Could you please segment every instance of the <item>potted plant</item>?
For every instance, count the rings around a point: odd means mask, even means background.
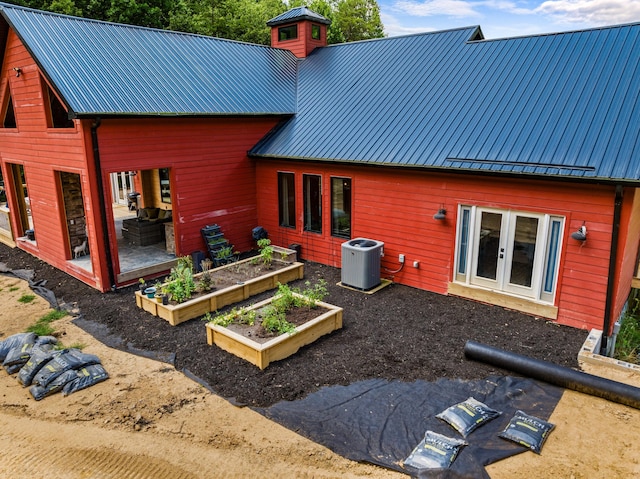
[[[227,245],[218,250],[214,259],[216,266],[222,266],[236,261],[238,253],[233,251],[233,246]]]
[[[156,292],[156,288],[154,287],[147,287],[143,292],[149,299],[154,298]]]
[[[145,279],[141,277],[138,281],[139,289],[142,293],[147,287],[147,285]]]
[[[162,291],[162,284],[158,281],[154,284],[155,292],[155,298],[158,303],[162,303],[163,299],[162,299],[164,294]]]

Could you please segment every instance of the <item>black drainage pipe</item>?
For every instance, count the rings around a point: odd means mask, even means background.
[[[599,397],[634,408],[640,409],[640,389],[632,386],[560,366],[547,362],[512,353],[496,348],[468,340],[465,345],[464,352],[467,358],[487,363],[504,369],[508,369],[525,376],[544,381],[564,388]]]

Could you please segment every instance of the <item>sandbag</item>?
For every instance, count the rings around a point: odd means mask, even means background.
[[[25,364],[19,371],[16,379],[25,387],[31,385],[34,377],[47,362],[50,361],[55,354],[58,354],[62,351],[54,351],[54,345],[50,343],[43,344],[37,344],[32,347],[29,360]]]
[[[16,347],[21,346],[26,343],[34,344],[37,336],[32,332],[27,333],[18,333],[11,336],[0,342],[0,361],[4,361],[11,350]]]
[[[25,339],[25,341],[22,345],[17,345],[9,351],[3,363],[6,370],[10,375],[20,371],[29,360],[34,346],[46,346],[52,348],[57,342],[57,338],[50,336],[43,336],[41,337],[37,337],[33,343],[27,342],[31,339]]]
[[[456,458],[461,448],[469,444],[466,441],[449,437],[432,431],[426,431],[424,438],[414,449],[410,455],[404,461],[404,465],[413,467],[419,470],[426,469],[448,469]]]
[[[8,353],[3,363],[3,366],[7,372],[7,373],[11,375],[19,371],[22,366],[29,360],[32,348],[35,342],[24,342],[12,348]]]
[[[31,386],[29,390],[36,401],[38,401],[62,390],[65,385],[70,381],[74,380],[77,376],[77,372],[74,370],[66,370],[61,373],[54,379],[47,384],[47,386],[43,386],[35,384]]]
[[[543,445],[551,431],[555,428],[555,425],[535,416],[529,415],[518,409],[507,426],[499,435],[501,438],[506,439],[526,447],[538,454],[540,454]]]
[[[100,359],[94,355],[84,353],[77,349],[73,348],[71,349],[62,350],[61,354],[56,355],[43,366],[33,379],[33,383],[46,388],[48,384],[54,380],[64,372],[70,370],[79,369],[82,367],[100,363]]]
[[[455,429],[464,437],[465,437],[483,424],[499,416],[501,412],[490,408],[485,404],[470,396],[468,399],[451,406],[437,415],[436,418],[444,420]]]
[[[76,378],[66,383],[63,388],[63,393],[65,396],[81,390],[108,379],[108,374],[101,364],[94,364],[81,368],[76,371]]]

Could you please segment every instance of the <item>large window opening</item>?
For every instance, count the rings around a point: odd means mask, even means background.
[[[69,119],[67,111],[58,98],[47,84],[43,82],[43,89],[45,96],[46,106],[48,110],[47,119],[47,124],[49,128],[74,128],[74,124],[73,120]]]
[[[279,216],[279,225],[285,227],[295,228],[295,177],[293,173],[288,173],[278,172],[278,194]]]
[[[529,298],[553,304],[557,283],[559,258],[561,250],[561,240],[564,221],[563,217],[534,213],[469,206],[460,206],[457,229],[456,260],[455,281]]]
[[[320,233],[322,232],[322,209],[321,205],[322,201],[321,186],[321,177],[316,175],[303,175],[304,218],[304,229],[311,232]]]
[[[116,281],[121,283],[154,273],[168,270],[173,266],[176,256],[176,246],[171,199],[171,169],[167,168],[158,169],[114,172],[110,173],[112,198],[113,226],[117,243],[117,253],[119,273]]]
[[[18,226],[17,236],[25,240],[35,241],[34,227],[31,212],[30,201],[27,189],[27,184],[25,171],[23,165],[19,164],[7,164],[9,174],[12,176],[6,180],[11,182],[11,188],[15,195],[16,204],[10,205],[11,214],[15,216]]]
[[[351,179],[347,178],[331,178],[331,205],[332,211],[331,232],[333,236],[344,238],[351,238]]]
[[[2,125],[3,128],[17,128],[14,106],[13,105],[12,97],[7,86],[5,98],[2,104],[3,105],[2,116],[3,120]]]

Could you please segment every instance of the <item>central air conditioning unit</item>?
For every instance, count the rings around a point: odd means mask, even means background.
[[[342,260],[341,281],[344,286],[348,286],[362,290],[369,290],[377,286],[381,283],[380,273],[381,259],[383,252],[384,243],[379,241],[363,238],[357,238],[343,243],[341,248]]]

